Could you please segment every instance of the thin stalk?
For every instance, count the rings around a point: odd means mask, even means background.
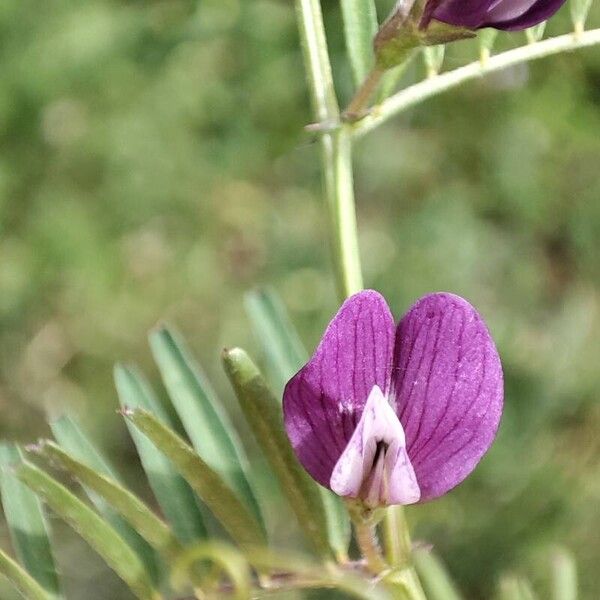
[[[600,43],[600,28],[578,34],[567,34],[551,38],[494,55],[484,61],[478,60],[467,65],[408,87],[389,98],[373,109],[369,115],[353,126],[354,135],[363,135],[378,127],[385,122],[409,108],[431,97],[435,96],[469,81],[477,79],[494,72],[526,62],[539,59],[566,51],[570,51],[595,45]]]
[[[316,122],[331,124],[332,130],[321,135],[322,151],[322,165],[328,211],[330,239],[333,247],[333,255],[339,294],[342,300],[361,290],[363,285],[358,245],[358,236],[353,184],[352,147],[352,127],[347,124],[341,125],[339,107],[334,87],[320,4],[319,0],[295,0],[305,65]],[[365,527],[359,524],[356,529],[358,541],[372,571],[380,573],[387,567],[378,549],[372,523]],[[366,84],[363,94],[368,99],[378,83],[379,74]],[[402,537],[409,548],[408,532],[404,531]],[[412,571],[410,585],[414,588],[412,581],[416,576]],[[418,595],[412,595],[411,600],[421,600]]]
[[[370,100],[378,86],[386,70],[374,68],[366,78],[348,105],[344,113],[344,118],[351,121],[361,118],[366,112]]]
[[[307,75],[313,107],[316,122],[331,124],[333,131],[321,136],[322,152],[322,165],[328,214],[329,236],[331,243],[339,295],[343,299],[363,288],[359,253],[352,171],[351,138],[346,128],[337,128],[340,122],[339,106],[336,98],[319,0],[296,0],[296,7]]]
[[[357,544],[366,562],[368,570],[374,575],[379,575],[389,568],[383,557],[376,533],[376,526],[372,521],[368,520],[355,519],[354,524]]]
[[[391,506],[386,510],[386,514],[382,523],[382,531],[386,553],[386,559],[392,567],[400,567],[406,565],[410,562],[411,554],[411,544],[403,506]]]
[[[346,126],[338,130],[322,136],[322,160],[329,219],[330,243],[331,243],[339,296],[343,300],[363,289],[363,284],[358,243],[358,237],[353,182],[352,153],[352,137]]]

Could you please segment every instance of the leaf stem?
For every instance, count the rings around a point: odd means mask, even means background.
[[[464,83],[512,66],[560,53],[600,44],[600,28],[577,34],[571,33],[551,38],[530,44],[489,57],[483,64],[479,59],[467,65],[413,85],[402,90],[383,102],[368,115],[353,127],[354,135],[362,135],[371,131],[398,114],[415,105]]]

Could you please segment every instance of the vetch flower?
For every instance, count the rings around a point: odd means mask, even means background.
[[[489,27],[502,30],[520,30],[532,27],[548,19],[562,7],[566,0],[429,0],[424,11],[420,27],[427,26],[432,19],[458,27],[463,27],[472,30]]]
[[[312,358],[286,385],[283,401],[284,420],[288,436],[301,463],[314,479],[340,496],[359,499],[369,508],[394,504],[408,504],[427,501],[445,494],[468,476],[491,445],[499,425],[503,401],[503,376],[498,352],[482,318],[466,300],[450,293],[435,293],[423,297],[407,312],[396,327],[387,303],[378,292],[366,290],[348,299],[331,322]]]

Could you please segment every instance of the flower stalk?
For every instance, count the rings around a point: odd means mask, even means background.
[[[360,119],[366,112],[370,100],[377,88],[386,70],[375,67],[368,75],[363,83],[359,88],[344,112],[344,120],[353,121]]]

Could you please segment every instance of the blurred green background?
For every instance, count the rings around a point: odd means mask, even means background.
[[[318,146],[301,128],[311,121],[291,1],[280,0],[52,1],[1,0],[0,15],[0,436],[26,442],[47,434],[46,417],[68,409],[78,417],[138,491],[150,498],[124,425],[117,415],[111,369],[117,359],[139,362],[159,387],[145,335],[158,320],[166,318],[182,331],[234,415],[237,409],[218,363],[224,345],[240,345],[259,352],[243,310],[243,293],[255,285],[270,284],[280,293],[310,350],[337,306],[329,259],[319,177]],[[600,49],[591,49],[508,70],[423,104],[362,141],[355,156],[358,211],[366,284],[383,292],[398,317],[421,293],[446,289],[468,297],[484,314],[498,343],[506,373],[506,409],[498,441],[472,478],[441,501],[408,509],[415,538],[433,543],[470,599],[487,599],[500,573],[510,569],[531,577],[543,599],[551,549],[560,542],[578,557],[583,599],[597,599],[600,588],[600,407],[598,403],[600,345]],[[53,522],[69,598],[129,599],[117,581],[71,532]],[[323,0],[339,92],[347,99],[351,78],[344,55],[338,2]],[[447,54],[446,69],[475,58],[474,45],[461,42]],[[569,31],[568,8],[547,27],[551,34]],[[499,37],[499,47],[522,44],[523,33]],[[406,78],[423,76],[419,61]],[[10,547],[3,524],[0,545]],[[3,586],[1,598],[14,598]]]

